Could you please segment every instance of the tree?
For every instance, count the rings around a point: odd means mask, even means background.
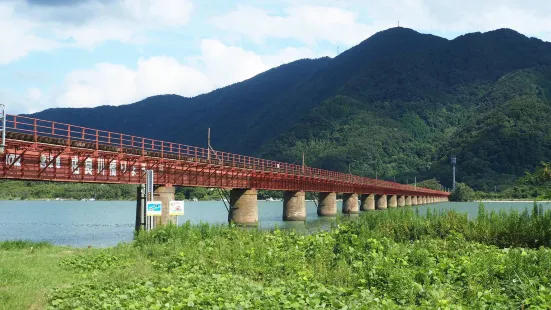
[[[425,180],[416,184],[419,187],[431,189],[436,190],[442,190],[442,185],[434,178],[432,179]]]
[[[475,198],[475,194],[474,190],[465,184],[463,183],[456,183],[456,187],[455,188],[452,192],[450,196],[450,201],[473,201]]]

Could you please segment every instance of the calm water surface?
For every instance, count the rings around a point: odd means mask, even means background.
[[[121,242],[127,242],[132,240],[133,236],[135,213],[135,202],[125,201],[0,201],[0,241],[5,240],[23,239],[35,241],[47,241],[54,244],[81,247],[89,246],[98,247],[113,246]],[[276,227],[315,230],[329,226],[331,219],[317,217],[315,203],[307,201],[307,224],[287,222],[282,222],[282,201],[259,201],[259,220],[261,228],[271,228]],[[222,201],[199,202],[185,201],[185,215],[179,217],[179,224],[189,221],[193,224],[202,222],[227,224],[227,211]],[[437,205],[419,206],[421,214],[425,213],[427,208],[436,209],[451,209],[468,213],[471,218],[476,216],[478,203],[442,203]],[[486,210],[514,209],[521,210],[525,208],[532,208],[533,203],[521,202],[485,202]],[[551,208],[551,203],[541,203],[546,208]]]

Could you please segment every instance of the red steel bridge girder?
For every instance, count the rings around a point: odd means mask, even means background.
[[[0,154],[0,178],[7,179],[40,180],[67,182],[133,184],[145,184],[145,170],[155,170],[155,184],[170,184],[180,186],[215,187],[226,188],[251,188],[272,190],[385,194],[391,195],[432,196],[448,197],[449,193],[320,169],[211,150],[198,147],[104,131],[20,116],[8,115],[6,149],[4,154]]]

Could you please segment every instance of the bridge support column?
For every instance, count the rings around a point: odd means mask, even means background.
[[[359,212],[358,199],[358,194],[354,193],[344,193],[343,196],[342,209],[342,213],[345,214],[358,214]]]
[[[390,198],[388,202],[388,208],[397,208],[398,205],[397,200],[397,195],[393,195],[391,196],[390,197]]]
[[[387,208],[387,195],[381,195],[377,200],[377,207],[376,205],[377,210],[386,210]]]
[[[412,196],[412,205],[414,206],[418,205],[418,200],[417,196]]]
[[[405,205],[405,197],[404,195],[400,195],[398,199],[398,207],[404,207]]]
[[[176,223],[176,216],[169,216],[169,209],[170,201],[175,201],[175,188],[169,185],[167,186],[162,186],[157,188],[154,192],[153,199],[157,201],[161,201],[162,205],[162,211],[160,217],[155,217],[155,222],[157,227],[160,225],[165,225],[169,223]]]
[[[228,215],[228,222],[232,222],[239,225],[251,225],[253,226],[258,224],[258,214],[257,191],[254,189],[232,189],[230,192],[230,207]]]
[[[362,194],[361,197],[361,205],[360,207],[361,211],[370,211],[375,210],[375,194]]]
[[[421,198],[422,200],[422,204],[425,205],[427,204],[427,197],[426,196],[422,196]]]
[[[319,199],[317,211],[318,216],[336,216],[337,214],[336,193],[334,192],[320,192],[319,195]]]
[[[305,195],[304,191],[285,191],[283,201],[283,221],[306,221],[306,212]]]
[[[406,206],[410,206],[412,205],[412,201],[411,196],[406,196],[405,200],[405,204]]]

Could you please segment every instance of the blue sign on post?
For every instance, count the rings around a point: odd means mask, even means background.
[[[161,216],[162,212],[162,202],[160,201],[149,201],[147,202],[146,211],[146,215],[149,216]]]

